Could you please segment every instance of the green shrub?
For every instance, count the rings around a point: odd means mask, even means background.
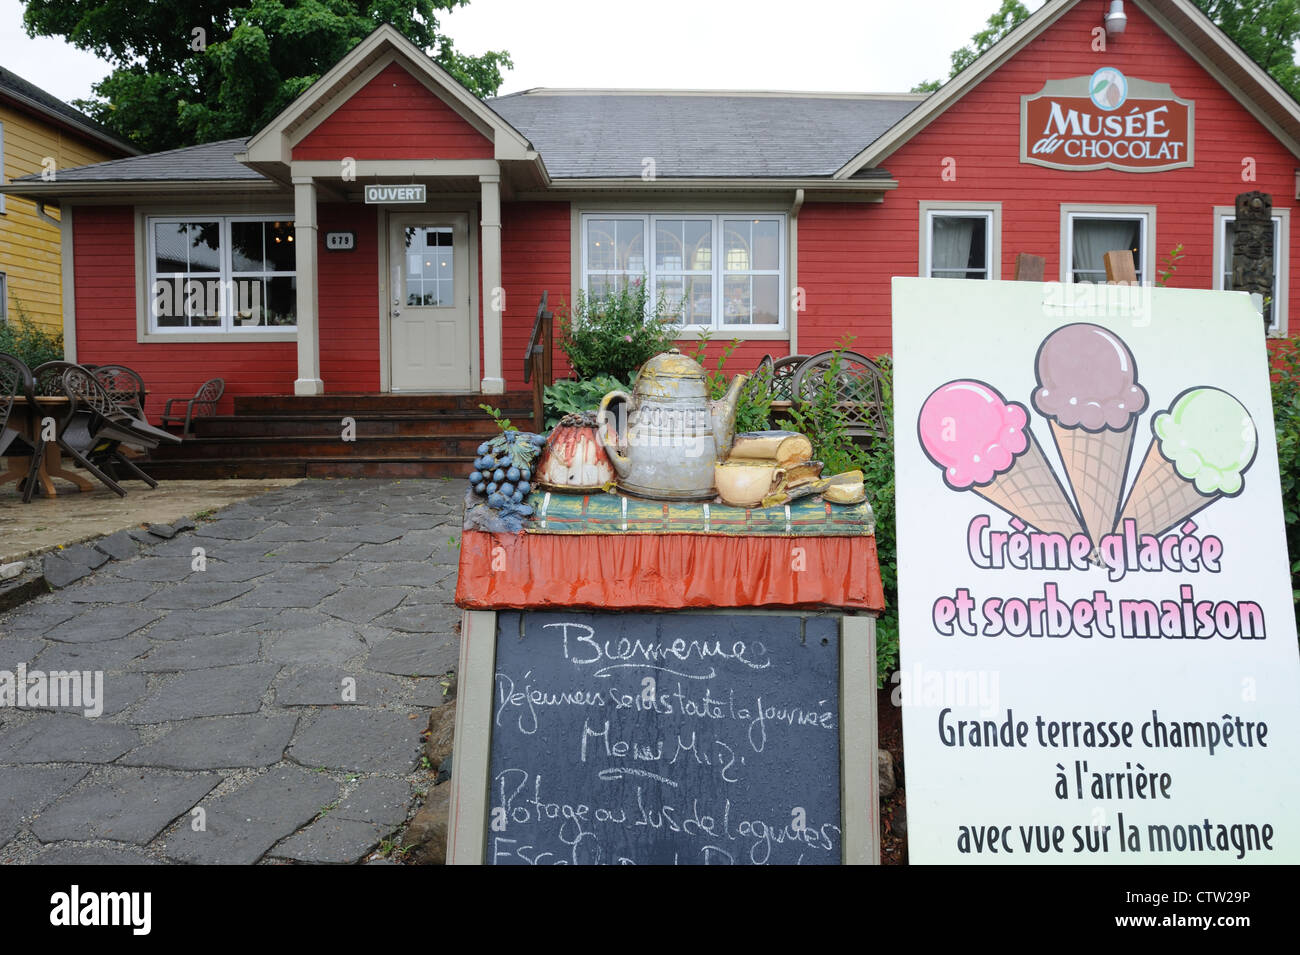
[[[578,379],[592,379],[601,375],[609,375],[623,381],[631,380],[646,360],[673,347],[680,328],[673,322],[673,313],[662,294],[650,310],[645,280],[634,279],[623,289],[599,298],[591,298],[579,290],[577,301],[571,309],[562,304],[560,317],[561,343]]]
[[[876,522],[875,536],[886,607],[876,626],[878,682],[882,687],[898,664],[899,632],[897,597],[897,540],[896,536],[892,373],[892,357],[883,354],[874,359],[881,371],[886,437],[873,439],[869,445],[857,444],[846,432],[847,420],[836,404],[841,400],[832,387],[818,389],[813,401],[792,406],[789,412],[791,426],[809,437],[813,444],[814,458],[823,461],[827,475],[858,469],[863,472],[864,482]],[[825,373],[828,382],[838,375],[842,352],[848,348],[853,339],[847,338],[838,343]]]
[[[772,400],[770,392],[771,374],[768,369],[743,371],[749,378],[742,390],[739,398],[734,429],[736,433],[768,429]],[[714,371],[705,370],[710,399],[715,400],[724,396],[730,386],[731,378],[727,375],[725,367],[731,355],[741,343],[740,338],[732,338],[723,348],[717,359]],[[703,367],[707,359],[706,352],[712,334],[706,330],[701,335],[690,357]]]
[[[54,360],[62,360],[64,356],[63,337],[61,332],[50,332],[39,326],[27,315],[20,304],[16,303],[17,316],[7,322],[0,322],[0,351],[19,358],[32,369],[43,363]]]
[[[1300,337],[1290,340],[1274,357],[1274,378],[1272,392],[1281,483],[1281,491],[1292,577],[1293,597],[1298,623],[1300,623]]]
[[[616,389],[631,393],[631,387],[611,375],[600,375],[587,380],[559,380],[545,388],[544,399],[546,420],[545,426],[548,431],[556,426],[561,418],[572,413],[597,409],[604,395]]]

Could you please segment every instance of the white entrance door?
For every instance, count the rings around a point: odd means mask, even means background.
[[[390,295],[391,391],[471,391],[473,386],[468,217],[463,214],[391,215],[390,219]]]

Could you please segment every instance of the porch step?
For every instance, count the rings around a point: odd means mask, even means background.
[[[319,396],[285,395],[235,396],[234,401],[235,415],[292,413],[354,415],[366,413],[464,412],[485,415],[480,406],[486,404],[505,413],[532,414],[532,392],[512,392],[500,395],[398,394],[367,394],[333,393]]]
[[[206,459],[155,461],[144,465],[149,474],[159,480],[240,478],[253,479],[307,477],[318,478],[442,478],[463,480],[469,469],[467,462],[456,459],[390,457],[325,459],[314,457],[286,457],[270,459]]]
[[[140,465],[156,478],[361,477],[464,477],[470,469],[480,443],[500,433],[496,422],[478,406],[488,403],[521,430],[533,429],[532,394],[517,392],[504,395],[421,395],[361,394],[236,396],[234,415],[200,417],[193,422],[193,434],[180,445],[156,448]],[[343,418],[352,418],[355,439],[345,441]]]

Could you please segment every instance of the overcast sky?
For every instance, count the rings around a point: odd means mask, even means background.
[[[443,17],[443,29],[464,53],[503,48],[511,54],[516,68],[506,74],[502,93],[537,87],[620,87],[850,91],[905,91],[921,80],[948,78],[950,52],[966,43],[998,6],[999,0],[658,0],[649,3],[612,0],[472,0],[469,6]],[[21,27],[21,0],[0,0],[0,65],[64,100],[89,96],[91,84],[109,72],[106,64],[58,39],[29,39]],[[1030,11],[1038,9],[1044,0],[1026,0]]]

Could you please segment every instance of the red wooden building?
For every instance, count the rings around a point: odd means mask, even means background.
[[[872,355],[890,349],[890,279],[896,275],[1010,279],[1016,252],[1045,256],[1049,281],[1099,281],[1105,250],[1133,248],[1141,282],[1152,282],[1171,250],[1183,247],[1172,286],[1220,289],[1230,277],[1235,195],[1255,189],[1272,194],[1278,277],[1269,310],[1272,335],[1287,335],[1296,272],[1290,221],[1300,182],[1300,106],[1187,0],[1127,0],[1125,30],[1106,29],[1104,0],[1052,0],[955,79],[930,96],[750,92],[535,90],[480,102],[390,27],[375,32],[254,137],[65,170],[53,182],[30,177],[3,187],[62,207],[66,349],[76,361],[132,365],[148,380],[151,412],[212,376],[225,378],[230,416],[199,431],[216,473],[239,473],[253,417],[270,447],[277,429],[304,437],[279,419],[315,415],[328,424],[318,444],[304,443],[278,473],[310,473],[323,454],[365,465],[333,473],[429,472],[431,461],[455,470],[469,450],[448,444],[399,451],[381,441],[421,432],[401,419],[433,411],[471,416],[482,396],[523,392],[523,355],[541,292],[555,304],[641,277],[679,306],[684,338],[743,339],[728,370],[748,368],[762,356],[823,351],[851,335],[855,349]],[[366,421],[352,447],[338,447],[340,414]]]

